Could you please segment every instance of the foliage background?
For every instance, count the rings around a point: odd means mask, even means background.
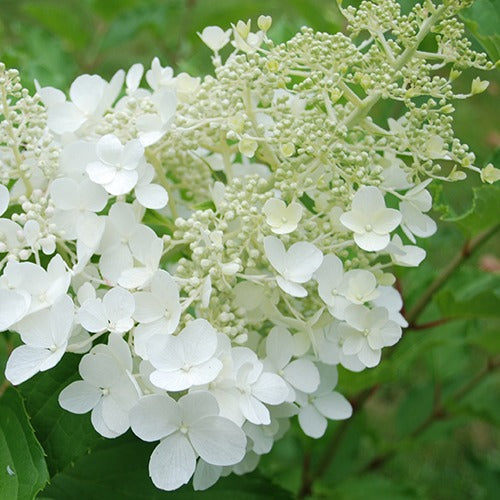
[[[96,499],[232,499],[312,497],[344,500],[371,499],[496,499],[500,488],[500,376],[498,372],[500,347],[500,263],[498,254],[499,189],[494,186],[479,187],[478,178],[434,191],[440,221],[437,235],[424,244],[429,256],[420,269],[399,271],[399,283],[413,324],[398,345],[385,351],[381,366],[358,374],[340,373],[340,390],[352,400],[356,414],[347,422],[331,423],[325,437],[317,441],[303,436],[295,422],[289,432],[261,462],[257,473],[241,478],[233,475],[205,493],[195,494],[190,486],[171,494],[155,491],[147,477],[147,461],[152,447],[128,435],[115,440],[103,440],[92,430],[88,417],[65,413],[57,407],[57,392],[75,377],[78,358],[68,355],[58,367],[21,386],[18,391],[8,387],[0,374],[0,488],[2,499]],[[334,0],[0,0],[0,61],[20,69],[24,85],[33,90],[33,80],[64,89],[81,73],[97,73],[108,79],[115,71],[141,61],[147,68],[155,55],[176,70],[200,76],[211,72],[210,53],[195,34],[209,24],[225,28],[239,19],[256,18],[261,13],[273,15],[272,38],[278,42],[290,38],[304,23],[320,31],[335,32],[345,27]],[[499,71],[480,76],[492,80],[487,92],[457,105],[455,128],[458,136],[476,152],[479,166],[491,161],[499,167],[500,128],[498,119]],[[483,46],[495,61],[500,53],[500,5],[494,0],[479,0],[463,14],[474,44]],[[0,337],[0,370],[3,374],[8,347],[4,337]],[[458,81],[467,92],[474,71]],[[412,0],[399,0],[404,10],[412,7]],[[415,315],[419,301],[426,307]],[[388,117],[395,110],[381,108]]]

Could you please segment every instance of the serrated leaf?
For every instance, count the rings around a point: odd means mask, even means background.
[[[43,450],[34,434],[24,407],[21,397],[15,389],[9,388],[0,399],[0,498],[5,499],[32,499],[43,487],[49,481],[49,476]]]
[[[443,217],[443,220],[455,223],[461,227],[467,235],[472,236],[477,234],[499,223],[500,205],[500,187],[493,185],[484,185],[473,189],[473,195],[472,206],[465,213],[458,215],[448,215]]]
[[[36,434],[47,454],[47,462],[51,476],[64,468],[72,462],[88,452],[105,439],[96,433],[90,422],[90,415],[76,415],[63,410],[58,403],[58,395],[65,387],[78,378],[78,364],[81,357],[71,354],[66,354],[61,362],[54,368],[46,372],[40,373],[20,386],[19,390],[26,400],[26,407]]]

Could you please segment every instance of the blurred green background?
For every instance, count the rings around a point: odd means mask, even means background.
[[[317,442],[303,436],[296,425],[261,462],[260,473],[295,494],[312,492],[314,498],[356,499],[498,499],[500,494],[500,377],[498,371],[500,344],[500,277],[499,244],[498,231],[477,253],[465,257],[446,284],[435,293],[417,323],[428,327],[409,329],[400,343],[391,350],[386,348],[381,366],[359,374],[341,373],[340,389],[356,404],[355,416],[346,423],[331,423],[325,437]],[[64,89],[81,73],[97,73],[108,79],[116,70],[140,61],[147,68],[155,55],[178,71],[199,75],[211,73],[210,53],[195,33],[213,24],[226,28],[238,19],[257,18],[260,13],[274,17],[270,36],[277,42],[290,38],[303,24],[319,30],[333,32],[344,29],[344,23],[334,0],[0,0],[0,60],[20,70],[25,86],[32,89],[34,80]],[[498,190],[477,190],[475,206],[473,188],[479,184],[477,178],[434,193],[444,207],[439,214],[446,218],[472,210],[461,222],[441,221],[437,235],[424,243],[429,257],[418,270],[398,271],[401,289],[409,309],[461,249],[467,249],[467,242],[498,224]],[[467,101],[457,103],[456,134],[476,152],[479,166],[493,159],[500,142],[499,107],[500,82],[497,70],[481,77],[492,80],[486,92]],[[498,49],[499,1],[480,0],[464,16],[473,33],[471,39],[477,48],[482,43],[494,58]],[[117,493],[100,491],[96,481],[96,498],[122,498]],[[34,419],[34,426],[44,446],[51,440],[46,429],[38,429]],[[457,82],[466,91],[476,73],[471,72]],[[51,498],[66,498],[54,488],[46,494]],[[488,212],[484,219],[473,212],[481,206]],[[413,2],[404,0],[403,7],[408,8]],[[73,415],[67,418],[89,419]]]

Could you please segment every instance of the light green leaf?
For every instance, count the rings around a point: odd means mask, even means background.
[[[471,236],[475,235],[499,223],[500,205],[500,188],[496,185],[484,185],[473,189],[473,195],[472,206],[464,213],[459,215],[449,214],[443,217],[443,220],[456,223],[463,229],[465,233]]]
[[[39,492],[48,481],[49,477],[43,451],[33,432],[21,398],[16,389],[10,388],[0,398],[0,497],[5,500],[16,499],[28,500],[34,498],[37,492]]]
[[[498,61],[500,57],[500,37],[499,33],[500,19],[500,3],[496,0],[476,0],[469,8],[462,11],[460,15],[468,28],[481,44],[493,61],[494,62]]]
[[[453,291],[448,289],[442,291],[435,297],[435,301],[444,317],[455,318],[500,317],[500,284],[495,289],[483,291],[473,296],[461,299],[457,297]]]

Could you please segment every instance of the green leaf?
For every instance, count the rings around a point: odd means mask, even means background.
[[[404,436],[409,434],[419,427],[432,412],[434,396],[434,389],[432,384],[426,384],[424,385],[415,387],[409,390],[404,400],[399,406],[396,420],[398,429],[400,436]]]
[[[457,223],[470,237],[497,224],[499,220],[500,206],[500,187],[493,185],[484,185],[473,189],[473,195],[472,206],[464,213],[459,215],[451,214],[442,218],[443,220]]]
[[[457,297],[453,291],[448,289],[441,292],[434,299],[438,306],[443,316],[453,318],[500,317],[500,310],[499,306],[500,300],[500,284],[496,288],[490,291],[484,291],[472,296],[461,299]]]
[[[337,500],[365,500],[368,498],[371,500],[407,500],[419,498],[417,494],[413,489],[397,480],[393,481],[384,477],[371,474],[360,477],[359,476],[343,482],[331,492],[329,498],[334,498]]]
[[[194,497],[204,500],[252,500],[256,498],[271,499],[290,499],[291,495],[262,477],[256,474],[239,477],[233,475],[222,479],[213,487],[206,491],[194,493],[193,488],[189,485],[168,493],[157,489],[148,476],[148,460],[157,443],[143,443],[130,432],[126,436],[100,443],[90,454],[85,454],[51,479],[51,483],[42,494],[54,500],[96,500],[109,499],[132,500],[154,500],[161,499],[188,500]]]
[[[90,422],[90,415],[76,415],[63,410],[58,403],[58,394],[70,383],[78,378],[78,364],[81,356],[66,354],[61,362],[54,368],[46,372],[40,373],[20,386],[20,390],[26,401],[26,407],[37,436],[46,452],[49,470],[52,475],[63,469],[75,460],[87,453],[104,439],[96,433]]]
[[[469,8],[462,11],[460,15],[467,27],[480,43],[494,62],[498,61],[500,57],[500,36],[498,32],[500,24],[500,3],[496,0],[476,0]]]
[[[80,49],[85,48],[89,41],[91,35],[91,31],[85,29],[89,22],[88,15],[82,7],[82,2],[78,2],[78,9],[75,9],[74,2],[37,1],[26,3],[23,7],[24,11],[35,19],[48,30],[63,40],[72,49]]]
[[[36,493],[40,491],[49,479],[47,467],[44,457],[43,449],[35,437],[23,404],[21,397],[15,389],[9,388],[0,399],[0,485],[1,499],[30,499],[35,497]]]

